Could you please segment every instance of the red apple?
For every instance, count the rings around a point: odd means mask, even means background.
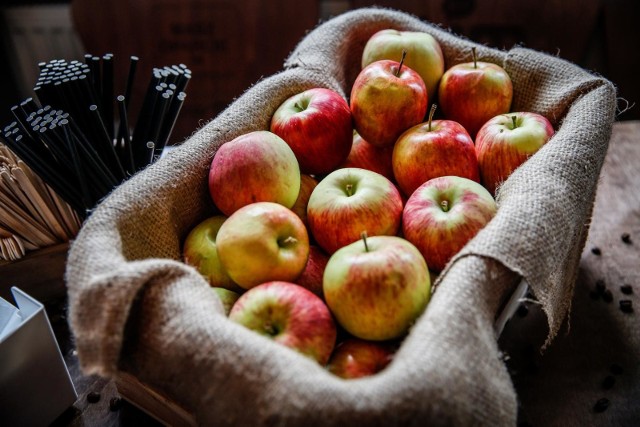
[[[202,276],[206,279],[212,287],[220,287],[232,290],[238,289],[238,287],[229,276],[220,261],[217,250],[216,240],[219,229],[226,220],[226,217],[222,215],[216,215],[202,221],[190,230],[183,244],[183,258],[185,263],[192,266],[197,269]]]
[[[426,261],[429,268],[437,272],[441,271],[450,259],[492,219],[497,209],[495,201],[489,192],[480,184],[466,178],[451,176],[444,176],[427,181],[416,190],[407,201],[403,213],[403,236],[418,248]]]
[[[209,191],[214,203],[223,214],[229,216],[240,208],[251,203],[264,201],[278,203],[290,209],[297,199],[300,188],[300,172],[298,163],[293,152],[286,142],[276,135],[267,131],[255,131],[240,136],[220,146],[212,161],[209,174]]]
[[[350,338],[337,345],[330,359],[328,366],[328,370],[332,373],[344,379],[351,379],[374,375],[384,369],[392,360],[396,350],[395,346],[388,343],[369,341],[354,338]]]
[[[307,210],[309,229],[318,245],[329,254],[348,244],[360,239],[360,234],[365,230],[371,235],[395,235],[399,230],[403,205],[400,193],[392,182],[380,174],[360,168],[343,168],[335,171],[325,177],[316,187],[310,197]]]
[[[264,282],[276,280],[293,281],[304,271],[309,251],[309,243],[307,231],[300,218],[289,209],[273,202],[257,202],[239,209],[221,225],[217,238],[218,254],[223,266],[231,278],[245,290]]]
[[[465,128],[457,122],[449,120],[432,120],[435,108],[432,108],[427,122],[414,126],[403,133],[398,139],[394,147],[392,158],[393,171],[397,184],[404,194],[408,197],[423,183],[433,178],[451,175],[463,177],[480,182],[480,178],[474,143]]]
[[[296,281],[296,283],[312,292],[322,298],[324,298],[323,294],[322,285],[323,276],[329,256],[317,246],[311,245],[310,247],[308,260],[304,270],[300,276]]]
[[[271,121],[270,130],[281,137],[291,147],[297,158],[302,172],[310,174],[325,174],[335,169],[347,156],[351,147],[352,139],[351,134],[353,125],[349,106],[344,98],[335,91],[324,88],[313,88],[293,96],[284,101],[274,114]]]
[[[327,363],[335,345],[337,333],[336,326],[331,314],[322,300],[311,292],[296,284],[279,281],[275,281],[262,284],[251,289],[242,295],[234,305],[228,318],[262,335],[312,358],[322,365]]]
[[[353,141],[350,153],[344,163],[340,166],[341,168],[350,167],[360,168],[370,170],[378,173],[393,181],[394,179],[392,164],[392,160],[393,146],[381,147],[377,147],[369,143],[365,140],[354,130],[353,135]]]
[[[494,195],[497,186],[509,177],[512,172],[547,143],[554,133],[554,129],[549,120],[539,114],[531,112],[515,112],[497,116],[489,120],[480,130],[477,135],[475,144],[483,184]]]
[[[351,335],[365,340],[384,341],[404,336],[415,321],[423,312],[430,298],[430,277],[426,262],[416,247],[405,239],[395,236],[374,236],[363,238],[340,249],[331,256],[325,270],[323,281],[323,289],[326,302],[337,321]]]
[[[312,192],[318,184],[317,180],[311,176],[306,174],[301,174],[301,182],[300,189],[298,197],[295,202],[291,209],[295,213],[299,216],[305,225],[307,225],[307,207],[310,196]]]
[[[477,61],[474,47],[473,52],[473,61],[452,66],[443,74],[439,87],[439,104],[446,118],[458,122],[463,125],[470,135],[475,139],[476,134],[483,124],[497,115],[510,112],[513,93],[512,81],[506,71],[497,64]]]
[[[428,33],[416,31],[400,31],[393,29],[384,29],[375,33],[367,42],[363,51],[361,64],[363,68],[373,62],[380,60],[396,60],[401,57],[403,50],[407,52],[405,64],[419,74],[423,80],[430,98],[434,99],[439,81],[443,74],[445,66],[443,54],[440,46],[436,39]]]
[[[428,100],[426,87],[419,74],[403,64],[404,56],[401,61],[383,60],[374,62],[362,69],[358,75],[352,87],[350,99],[350,106],[356,130],[367,142],[378,147],[390,146],[394,144],[398,136],[408,128],[423,121],[426,112]]]

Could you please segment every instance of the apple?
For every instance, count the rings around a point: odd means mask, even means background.
[[[307,263],[302,273],[295,283],[309,290],[320,297],[324,299],[322,287],[323,276],[329,257],[322,249],[315,245],[311,244]]]
[[[435,109],[435,103],[430,112],[428,121],[410,128],[401,135],[394,146],[392,157],[393,172],[398,186],[408,198],[420,185],[429,180],[441,176],[455,175],[480,182],[480,178],[474,143],[465,128],[457,122],[450,120],[432,120]]]
[[[336,251],[330,258],[323,277],[323,290],[326,302],[337,321],[345,330],[355,337],[367,340],[381,341],[403,337],[426,307],[430,298],[430,277],[426,262],[416,247],[405,239],[395,236],[377,236],[367,237],[365,232],[363,238]]]
[[[392,165],[392,161],[393,145],[385,147],[377,147],[369,143],[365,140],[354,129],[352,146],[349,154],[347,158],[340,168],[351,167],[361,168],[377,172],[392,181],[394,180]]]
[[[408,128],[423,121],[426,112],[428,100],[427,92],[424,82],[418,73],[403,64],[404,53],[399,63],[393,60],[382,60],[371,63],[360,71],[352,87],[350,99],[350,106],[356,131],[367,141],[378,147],[390,146],[394,144],[398,136]]]
[[[366,231],[371,235],[396,235],[400,227],[403,202],[399,191],[392,182],[380,174],[362,168],[342,168],[331,173],[321,180],[312,193],[308,203],[307,216],[309,229],[317,244],[330,255],[340,248],[359,239],[362,232]]]
[[[489,120],[478,132],[475,143],[475,148],[478,159],[483,184],[493,195],[499,184],[508,178],[512,172],[547,143],[554,133],[553,126],[546,117],[534,112],[511,112],[513,113],[499,115]]]
[[[312,192],[315,188],[319,182],[315,178],[309,175],[305,174],[301,174],[301,182],[299,194],[294,204],[291,208],[292,211],[298,215],[306,226],[307,224],[307,209],[308,201]]]
[[[455,65],[446,70],[440,82],[438,95],[440,108],[446,118],[458,122],[463,125],[470,135],[475,139],[476,134],[483,124],[493,117],[510,111],[513,94],[513,89],[511,79],[505,70],[497,64],[477,61],[475,48],[473,48],[473,61]]]
[[[220,287],[232,290],[238,289],[238,287],[229,276],[220,261],[217,251],[216,238],[221,225],[226,221],[226,217],[222,215],[215,215],[202,221],[190,230],[183,244],[183,259],[185,263],[194,267],[209,283],[213,287]]]
[[[323,301],[317,296],[308,290],[295,284],[281,281],[272,281],[257,286],[244,293],[233,306],[229,315],[229,319],[281,344],[297,351],[315,360],[323,366],[327,363],[334,348],[337,334],[337,329],[331,313]]]
[[[302,221],[293,211],[273,202],[255,202],[239,209],[224,222],[218,231],[217,242],[218,254],[223,266],[234,282],[244,289],[249,289],[261,283],[275,280],[294,281],[304,271],[309,252],[309,240],[307,231]]]
[[[431,269],[437,272],[442,271],[448,261],[492,219],[497,209],[495,201],[489,192],[480,184],[466,178],[451,176],[445,176],[429,180],[415,190],[406,202],[403,213],[403,236],[417,247]]]
[[[328,363],[328,371],[344,379],[351,379],[374,375],[384,369],[392,360],[396,350],[395,346],[388,343],[369,341],[353,338],[349,338],[337,345]]]
[[[213,287],[212,289],[217,296],[220,300],[222,304],[224,311],[225,315],[229,315],[231,309],[237,300],[239,299],[240,295],[239,293],[225,288],[219,287]]]
[[[413,31],[401,31],[393,29],[385,29],[374,33],[367,42],[364,49],[361,62],[362,68],[378,60],[396,60],[401,57],[403,50],[407,52],[406,65],[417,72],[423,78],[429,98],[436,99],[435,95],[437,90],[439,81],[444,73],[445,66],[443,53],[437,40],[428,33]]]
[[[228,217],[237,210],[251,203],[264,201],[278,203],[290,209],[297,199],[300,188],[300,172],[298,162],[293,152],[286,142],[276,135],[268,131],[254,131],[242,135],[220,146],[215,154],[210,167],[208,184],[211,197],[216,207]]]
[[[282,138],[291,147],[297,158],[302,172],[309,174],[325,174],[335,169],[347,156],[350,150],[352,141],[352,120],[350,108],[346,100],[339,94],[332,90],[324,88],[312,88],[288,98],[278,108],[272,117],[270,130]]]

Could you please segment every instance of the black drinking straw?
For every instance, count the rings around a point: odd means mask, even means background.
[[[154,68],[132,134],[128,114],[139,57],[131,56],[124,94],[114,98],[114,62],[112,53],[101,57],[85,54],[83,61],[58,59],[38,64],[40,72],[33,90],[37,100],[30,98],[11,108],[15,121],[5,127],[2,136],[8,146],[83,218],[109,192],[129,176],[157,159],[168,142],[185,98],[184,90],[191,77],[191,72],[184,64]],[[118,122],[115,121],[114,101],[118,109]]]
[[[129,126],[126,107],[126,100],[124,96],[120,95],[117,98],[118,107],[119,111],[120,123],[118,137],[117,141],[121,148],[121,163],[126,165],[128,171],[132,176],[136,170],[130,138]]]
[[[186,92],[180,92],[174,99],[169,109],[163,122],[163,127],[159,137],[159,142],[160,146],[156,150],[156,155],[159,156],[164,148],[168,142],[174,127],[177,121],[177,118],[186,98]]]
[[[129,108],[129,103],[131,96],[135,75],[137,64],[140,59],[136,56],[130,56],[130,62],[128,74],[125,91],[125,107]]]
[[[102,107],[103,107],[102,111],[109,136],[113,141],[114,137],[114,130],[113,126],[114,120],[113,102],[114,96],[114,66],[111,54],[105,54],[102,58]]]
[[[119,177],[122,180],[126,178],[126,174],[119,157],[116,151],[113,143],[109,136],[100,114],[96,105],[89,105],[89,110],[92,115],[99,137],[96,141],[101,143],[95,145],[103,155],[106,162],[110,165],[109,169],[114,171]]]
[[[80,195],[82,202],[85,207],[91,206],[93,199],[91,196],[87,182],[79,159],[78,152],[72,139],[67,125],[63,126],[63,130],[68,148],[72,155],[74,171],[81,190]]]

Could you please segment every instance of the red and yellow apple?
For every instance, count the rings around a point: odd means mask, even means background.
[[[451,175],[463,177],[480,182],[480,178],[474,143],[465,128],[457,122],[450,120],[432,120],[434,108],[432,108],[427,122],[414,126],[403,133],[398,139],[394,147],[392,157],[393,172],[398,186],[408,198],[423,183],[433,178]]]
[[[324,299],[322,287],[323,276],[329,257],[320,247],[311,244],[309,252],[308,260],[304,270],[295,283],[309,290],[320,297]]]
[[[350,151],[352,140],[351,134],[353,125],[349,106],[345,99],[335,91],[324,88],[312,88],[291,97],[284,101],[274,114],[271,121],[270,130],[281,138],[291,147],[299,163],[301,172],[309,174],[326,174],[333,170],[344,161]]]
[[[293,152],[286,142],[276,135],[267,131],[254,131],[240,136],[220,146],[213,158],[210,168],[208,185],[210,194],[215,205],[224,215],[229,216],[242,207],[255,202],[271,202],[278,203],[288,208],[292,207],[297,199],[300,188],[300,172],[298,162]]]
[[[226,220],[226,217],[222,215],[216,215],[202,221],[190,230],[183,244],[183,259],[185,263],[194,267],[209,283],[213,287],[220,287],[235,290],[239,288],[229,276],[220,261],[217,249],[216,240],[219,229]]]
[[[340,249],[331,256],[325,270],[323,281],[323,289],[326,302],[337,321],[351,335],[365,340],[382,341],[403,337],[415,321],[423,312],[429,301],[431,292],[429,272],[425,260],[416,247],[405,239],[395,236],[373,236],[363,238]]]
[[[301,174],[301,182],[300,189],[297,200],[291,208],[292,211],[298,215],[306,226],[307,224],[307,207],[309,199],[318,182],[315,178],[307,174]]]
[[[317,244],[330,255],[340,248],[360,239],[361,232],[365,231],[371,235],[395,235],[399,230],[403,205],[401,195],[393,183],[382,175],[365,169],[355,168],[343,168],[335,171],[325,177],[314,189],[309,200],[307,214],[309,229]]]
[[[453,176],[445,176],[429,180],[419,187],[406,202],[403,213],[403,236],[417,247],[431,269],[437,272],[443,270],[448,261],[466,245],[493,217],[497,210],[496,204],[490,193],[480,184],[469,179]]]
[[[398,60],[402,55],[403,50],[407,52],[405,65],[414,70],[420,75],[425,84],[429,98],[436,99],[436,93],[439,81],[444,73],[445,66],[443,53],[437,40],[431,35],[425,32],[413,31],[401,31],[393,29],[385,29],[377,32],[368,40],[363,51],[361,64],[363,68],[372,63],[379,60]]]
[[[475,148],[478,159],[483,185],[494,195],[497,186],[509,177],[512,172],[547,143],[554,133],[553,127],[547,118],[537,113],[529,112],[513,112],[507,114],[503,114],[490,119],[478,132],[475,143]]]
[[[296,284],[280,281],[264,283],[249,290],[242,295],[233,306],[228,318],[274,341],[299,352],[315,360],[323,366],[327,363],[334,348],[337,334],[336,326],[330,311],[320,298],[308,290]]]
[[[268,202],[256,202],[240,208],[223,223],[217,235],[217,247],[220,261],[232,280],[244,289],[249,289],[264,282],[277,280],[295,281],[304,270],[309,252],[309,240],[306,228],[299,217],[292,211],[276,203]]]
[[[428,100],[426,87],[420,75],[415,71],[403,64],[399,57],[397,60],[382,60],[371,63],[360,71],[352,87],[350,99],[350,106],[356,130],[366,141],[375,146],[382,147],[393,145],[400,134],[410,127],[423,121],[426,112]]]
[[[509,112],[511,107],[513,92],[512,82],[506,71],[499,65],[487,62],[477,61],[474,47],[473,52],[473,61],[455,65],[446,70],[440,82],[438,96],[440,108],[447,119],[459,122],[468,132],[474,140],[479,129],[490,119],[497,115]]]
[[[350,153],[345,161],[339,168],[352,167],[366,169],[380,174],[393,181],[394,179],[392,164],[393,145],[382,147],[377,147],[369,143],[365,140],[354,130],[353,135],[353,141]]]
[[[373,375],[383,370],[392,360],[396,350],[395,346],[390,343],[363,340],[355,338],[349,338],[337,345],[328,363],[328,371],[344,379],[354,379]]]

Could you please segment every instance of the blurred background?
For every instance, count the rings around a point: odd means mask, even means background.
[[[180,142],[222,110],[253,83],[280,70],[285,59],[302,37],[319,23],[350,9],[376,5],[405,11],[492,47],[508,49],[517,44],[562,57],[611,80],[618,88],[620,120],[640,119],[639,46],[640,2],[632,0],[435,0],[429,1],[407,0],[267,0],[88,0],[56,1],[15,0],[2,3],[0,28],[3,46],[1,59],[4,77],[0,81],[0,125],[4,126],[13,120],[10,108],[33,94],[32,89],[39,73],[38,63],[55,59],[82,60],[85,53],[101,56],[107,53],[114,54],[116,93],[123,92],[131,54],[140,57],[130,111],[136,115],[153,68],[182,63],[188,66],[193,74],[185,103],[173,133],[171,144]]]

